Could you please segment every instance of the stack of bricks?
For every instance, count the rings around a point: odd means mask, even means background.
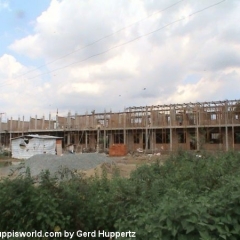
[[[110,147],[109,152],[109,156],[125,156],[127,153],[127,148],[125,144],[114,144]]]

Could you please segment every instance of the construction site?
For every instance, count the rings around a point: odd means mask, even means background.
[[[121,112],[107,112],[97,113],[93,110],[90,115],[87,113],[83,115],[69,113],[65,116],[53,115],[49,114],[48,118],[35,116],[27,121],[24,117],[16,119],[11,118],[4,122],[0,121],[0,145],[6,148],[10,147],[11,139],[27,134],[50,135],[62,138],[62,146],[64,150],[71,146],[75,152],[106,152],[112,146],[117,145],[126,147],[119,151],[130,152],[159,153],[164,154],[181,149],[197,151],[203,150],[210,151],[219,151],[240,150],[240,100],[226,100],[221,101],[189,103],[149,106],[130,107],[126,108]]]

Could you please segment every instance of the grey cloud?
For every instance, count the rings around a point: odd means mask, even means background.
[[[208,71],[213,71],[224,70],[225,68],[232,67],[239,67],[240,65],[240,54],[233,49],[230,45],[224,45],[214,46],[214,42],[212,42],[203,47],[200,52],[199,52],[195,62],[192,66],[197,70],[197,69],[201,71],[207,70]]]

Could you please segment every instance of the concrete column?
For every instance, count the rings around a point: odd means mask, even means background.
[[[11,142],[12,134],[12,118],[11,116],[10,123],[10,150],[12,150]]]
[[[35,129],[37,129],[37,115],[35,115]]]
[[[2,118],[0,113],[0,146],[2,146],[1,134],[2,130]]]
[[[196,135],[197,147],[197,151],[201,150],[200,149],[199,135],[199,129],[197,125],[196,130]]]
[[[51,129],[51,112],[49,115],[49,129]]]
[[[79,129],[79,125],[78,120],[77,113],[75,113],[75,119],[74,123],[75,121],[74,128],[75,129]]]
[[[153,130],[151,130],[151,142],[150,147],[152,151],[152,155],[154,152],[154,147],[153,134]]]
[[[201,120],[202,122],[201,115],[201,108],[198,108],[198,111],[196,113],[198,117],[197,118],[197,124],[200,125],[201,125]]]
[[[88,147],[88,134],[86,130],[85,132],[85,144],[86,150]]]
[[[226,147],[226,151],[230,150],[229,149],[228,135],[228,128],[226,125],[225,130],[225,135]]]
[[[97,141],[96,152],[99,153],[99,139],[100,131],[100,127],[97,127]]]
[[[104,134],[103,145],[103,149],[105,152],[106,148],[106,111],[104,111],[104,127],[103,125],[104,129]]]
[[[20,117],[18,117],[17,132],[18,131],[21,129],[20,124]]]
[[[24,117],[23,115],[22,126],[22,135],[24,135]]]
[[[74,135],[74,144],[78,145],[79,143],[79,132],[76,132],[75,130]]]
[[[152,147],[155,153],[156,147],[156,129],[155,129],[153,130],[152,131]]]
[[[110,146],[114,144],[114,139],[112,131],[111,131],[109,135],[110,137],[109,142]]]
[[[95,111],[96,110],[92,111],[92,121],[91,125],[94,129],[95,127]]]
[[[173,149],[173,132],[172,125],[173,119],[172,108],[170,105],[170,150],[172,153]]]
[[[232,141],[233,147],[232,145],[234,151],[235,148],[235,144],[234,137],[234,126],[232,126]]]
[[[56,129],[58,129],[59,128],[58,115],[57,113],[56,115]]]
[[[85,116],[85,129],[87,129],[89,124],[88,122],[88,118],[89,119],[87,115],[88,113],[86,111]]]
[[[172,153],[173,149],[173,130],[171,126],[170,128],[170,150]]]
[[[200,145],[199,130],[199,125],[201,120],[200,119],[200,114],[201,116],[200,112],[200,108],[198,108],[198,111],[196,113],[196,118],[197,116],[196,123],[196,135],[197,147],[197,151],[201,150],[200,149]]]
[[[228,122],[228,103],[226,100],[225,107],[225,114],[224,112],[225,117],[224,120],[225,118],[225,123],[227,126]]]
[[[67,123],[67,127],[69,130],[71,123],[71,118],[70,120],[71,116],[71,114],[72,113],[68,112]]]
[[[44,129],[44,124],[45,126],[44,122],[45,124],[45,116],[43,116],[42,121],[42,129]]]
[[[67,133],[67,144],[68,146],[71,142],[71,137],[70,133]]]
[[[124,144],[126,144],[126,113],[123,114],[123,118],[124,124],[123,122],[124,126],[123,132],[124,136]]]
[[[148,109],[146,105],[146,114],[145,125],[146,123],[145,132],[145,153],[147,151],[148,147]]]

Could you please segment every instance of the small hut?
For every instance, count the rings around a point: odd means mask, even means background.
[[[44,135],[23,135],[25,136],[21,136],[14,138],[11,139],[11,144],[12,156],[13,158],[22,159],[27,159],[35,155],[40,154],[44,154],[61,155],[62,153],[62,138],[60,137]]]

